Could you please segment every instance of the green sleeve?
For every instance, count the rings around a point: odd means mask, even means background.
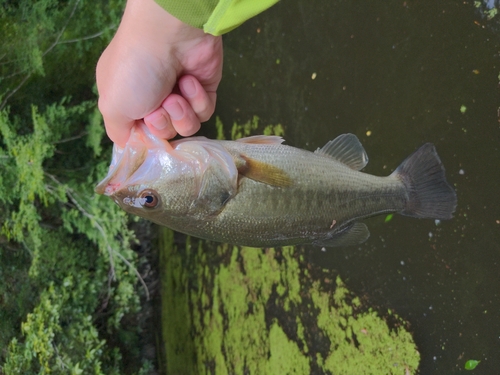
[[[180,20],[192,26],[203,29],[206,33],[214,35],[221,35],[237,27],[247,20],[260,13],[278,2],[278,0],[155,0],[158,4],[171,14]]]

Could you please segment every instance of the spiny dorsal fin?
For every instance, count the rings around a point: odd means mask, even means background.
[[[284,140],[282,137],[278,136],[254,135],[256,136],[253,136],[242,138],[235,140],[238,142],[253,144],[276,144],[276,145],[280,144],[284,142]]]
[[[238,172],[242,175],[253,180],[273,186],[280,187],[287,187],[292,185],[292,180],[284,171],[272,165],[241,155],[241,157],[245,163],[238,168]]]
[[[322,148],[318,148],[314,153],[330,157],[342,163],[355,170],[360,170],[366,166],[368,162],[368,157],[365,150],[356,136],[350,133],[340,135],[336,138],[326,143]]]

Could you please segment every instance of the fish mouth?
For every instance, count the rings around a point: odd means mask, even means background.
[[[148,155],[148,150],[157,149],[162,149],[167,151],[171,151],[172,147],[166,140],[158,138],[151,134],[144,123],[140,123],[133,127],[129,140],[123,149],[114,143],[111,165],[107,175],[94,189],[96,193],[110,196],[127,184],[127,181],[139,168],[144,162]]]
[[[133,175],[142,164],[147,156],[147,150],[144,146],[140,149],[133,149],[127,146],[123,149],[119,148],[115,143],[113,151],[113,158],[107,175],[94,189],[96,193],[109,196],[113,194],[124,186],[129,178]]]

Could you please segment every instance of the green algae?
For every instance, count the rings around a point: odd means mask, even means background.
[[[165,346],[165,351],[160,351],[165,355],[166,354],[167,361],[163,359],[159,361],[166,374],[195,374],[194,364],[192,360],[184,361],[194,354],[194,341],[190,338],[190,320],[185,318],[190,316],[190,308],[188,302],[189,294],[186,289],[187,284],[186,279],[187,275],[184,271],[182,260],[175,251],[177,250],[173,245],[173,231],[169,230],[162,230],[159,238],[160,256],[160,263],[162,271],[160,280],[161,284],[161,327],[163,342]],[[190,245],[186,243],[186,248]]]
[[[377,313],[370,310],[357,314],[353,313],[359,308],[359,299],[354,299],[350,304],[345,301],[349,292],[341,280],[337,278],[337,287],[334,293],[333,299],[321,292],[318,283],[313,287],[312,296],[315,306],[319,308],[318,325],[333,341],[344,343],[330,352],[324,363],[324,368],[337,374],[359,374],[363,373],[376,374],[402,374],[406,371],[413,373],[418,368],[419,360],[419,355],[412,338],[411,334],[401,327],[390,329],[384,320],[379,317]]]
[[[280,136],[284,135],[284,129],[281,124],[261,126],[259,123],[259,116],[253,116],[253,118],[247,122],[243,124],[233,123],[231,130],[231,139],[237,139],[249,136],[256,133],[258,131],[259,134],[268,135],[275,135]],[[219,117],[216,117],[215,123],[216,131],[216,138],[220,140],[225,140],[226,136],[224,132],[224,126]]]
[[[295,342],[290,340],[277,322],[274,322],[269,330],[270,344],[270,354],[265,373],[270,374],[295,374],[299,375],[306,374],[310,374],[310,366],[308,357],[303,354]]]
[[[353,297],[339,278],[333,283],[326,284],[314,279],[310,272],[302,272],[308,267],[298,249],[287,247],[280,249],[258,249],[220,245],[215,248],[200,241],[198,246],[192,246],[189,241],[184,249],[166,243],[174,238],[168,229],[162,229],[163,246],[162,267],[165,271],[162,277],[162,323],[165,346],[167,374],[311,374],[390,374],[415,373],[419,362],[419,355],[410,333],[405,330],[403,325],[391,329],[385,320],[372,310],[363,308],[358,299]]]

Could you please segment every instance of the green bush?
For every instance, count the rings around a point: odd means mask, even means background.
[[[98,56],[109,41],[118,23],[123,7],[123,0],[97,2],[40,0],[20,1],[0,0],[0,166],[0,330],[0,374],[107,374],[146,373],[152,365],[140,359],[138,327],[125,326],[123,317],[139,312],[139,293],[145,293],[137,278],[137,255],[130,249],[136,240],[128,225],[128,217],[107,198],[96,195],[93,190],[96,182],[105,175],[110,158],[110,143],[102,148],[104,129],[96,104],[94,72]],[[130,366],[131,358],[137,359],[135,365]]]

